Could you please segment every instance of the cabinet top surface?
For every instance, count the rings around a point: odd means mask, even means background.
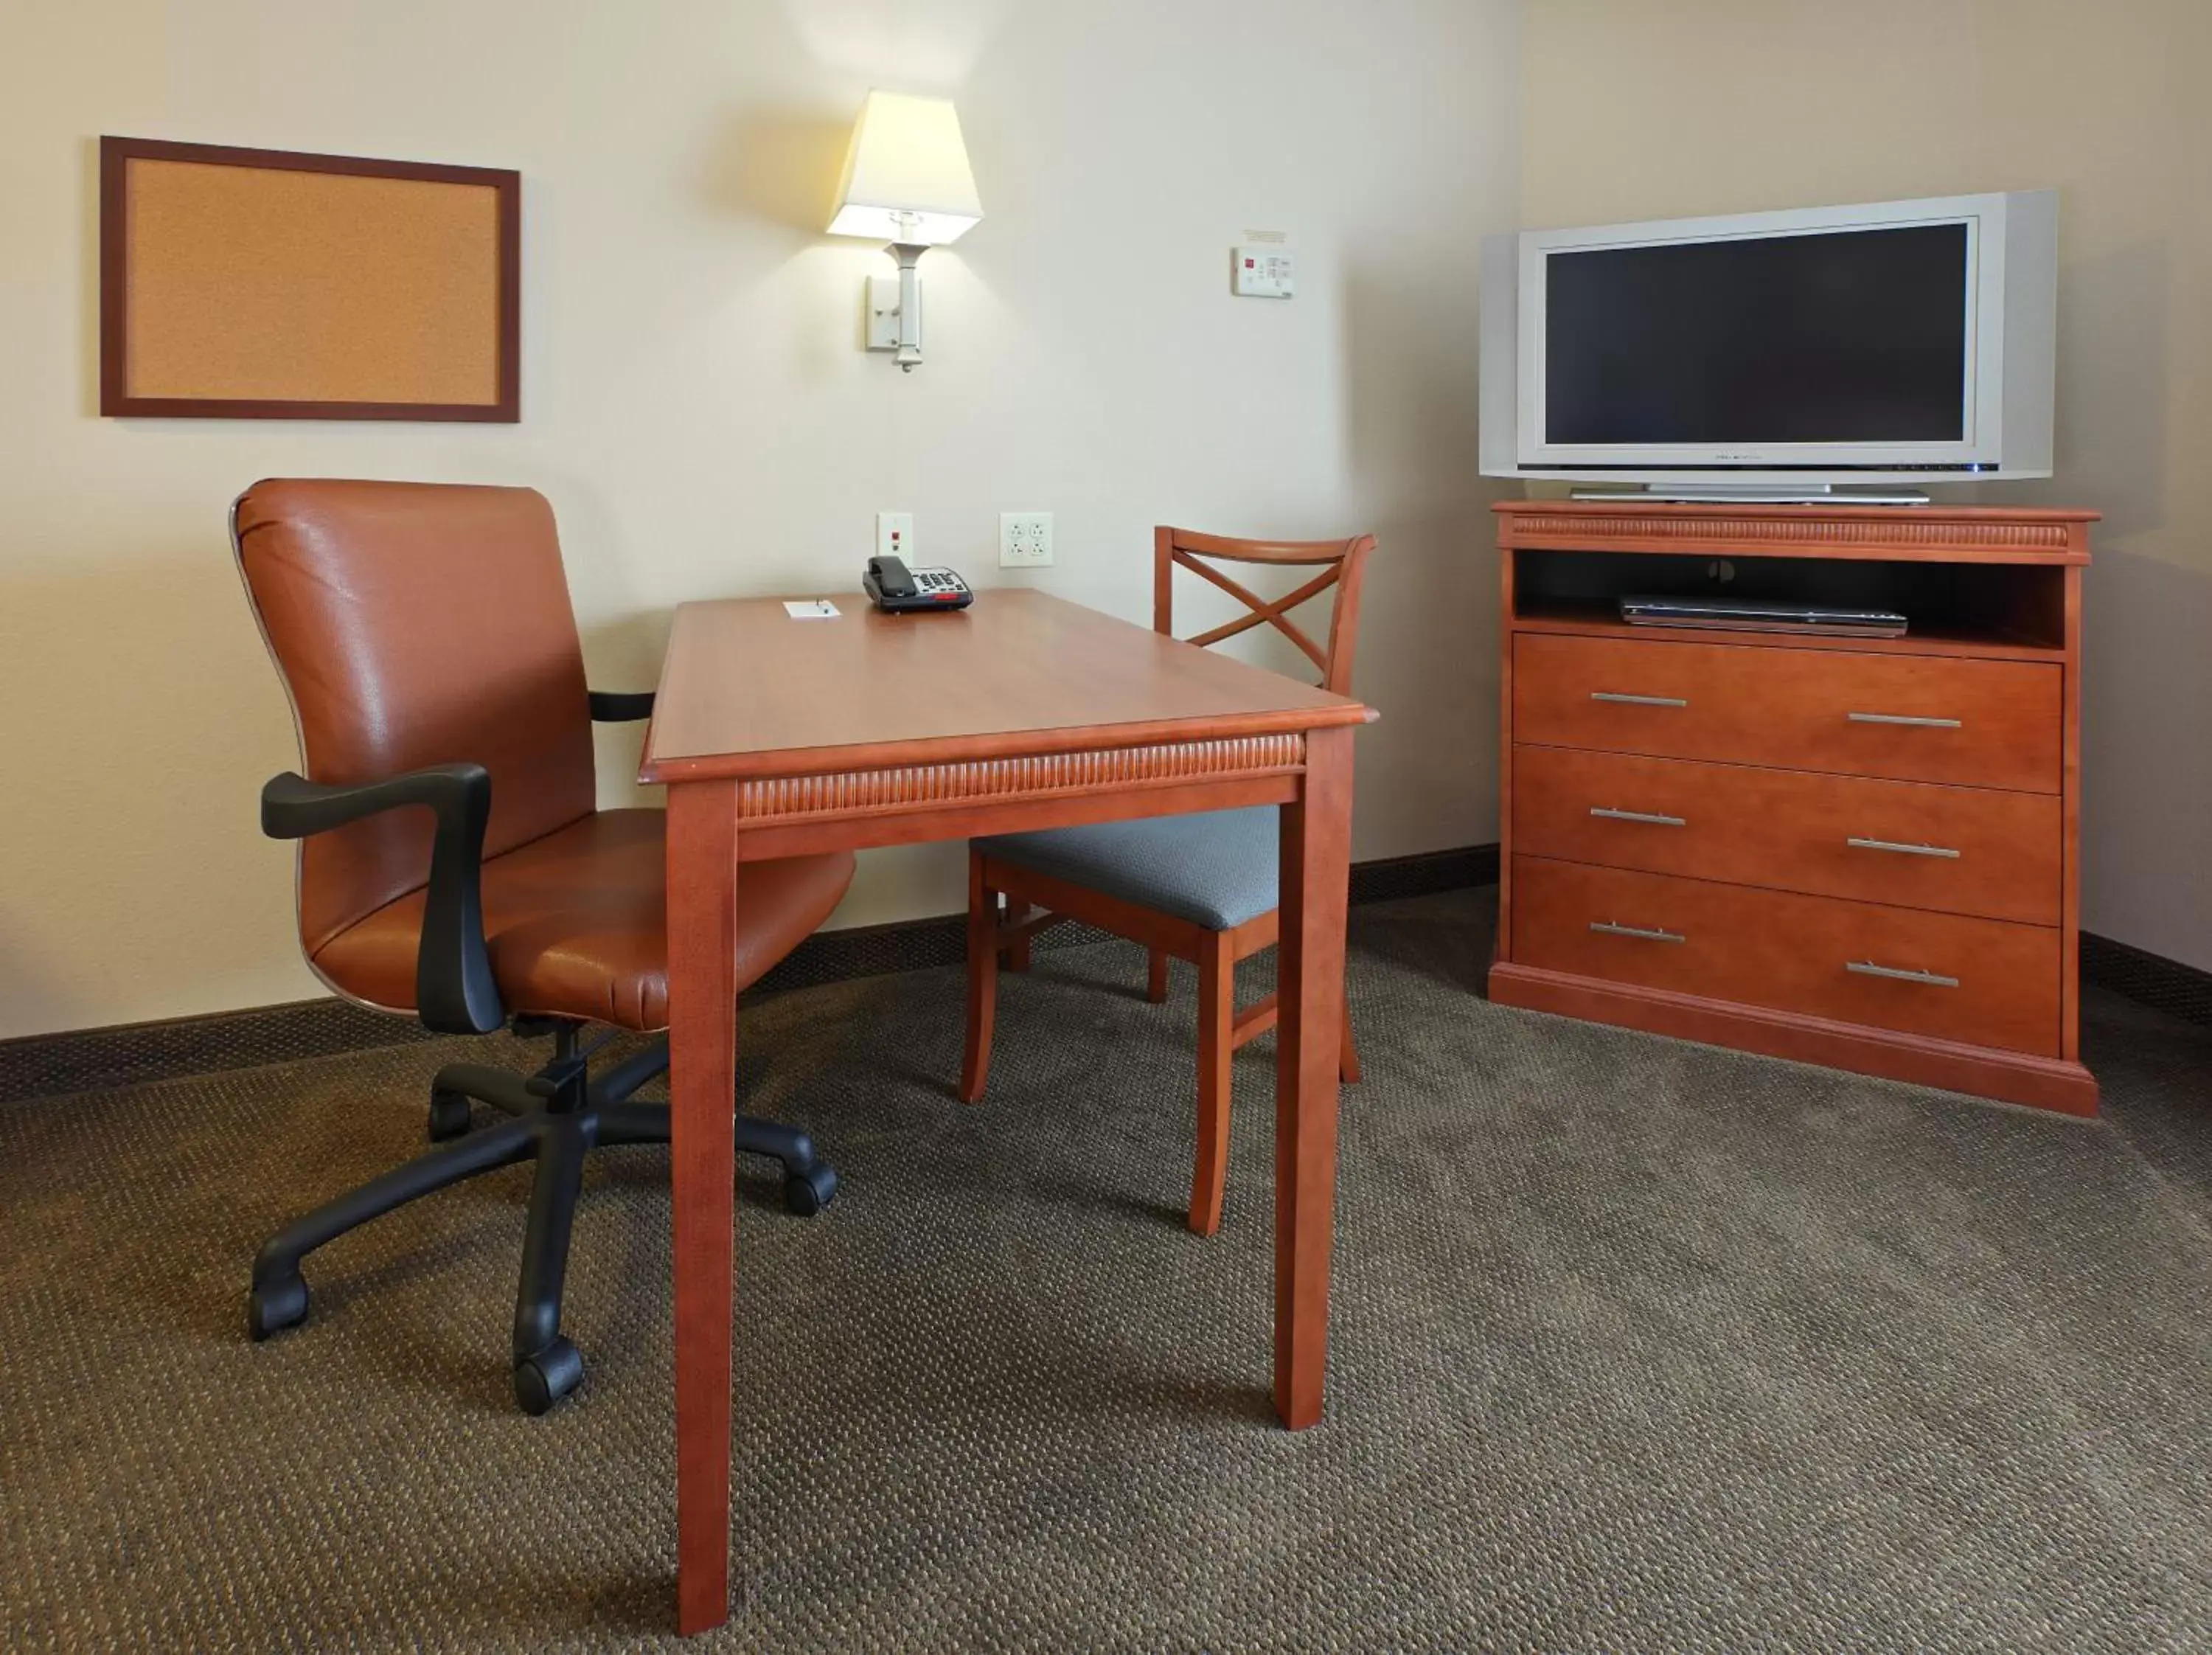
[[[1629,515],[1664,520],[1699,519],[1759,520],[1798,522],[1838,520],[1904,523],[1936,521],[1990,523],[2088,523],[2100,520],[2101,513],[2086,508],[2016,507],[1937,503],[1923,506],[1855,505],[1844,503],[1700,503],[1625,499],[1620,502],[1526,499],[1495,502],[1491,508],[1502,517],[1526,514],[1606,517]]]
[[[1504,548],[1659,553],[1726,551],[1730,556],[2030,565],[2086,564],[2089,560],[2089,527],[2101,514],[2084,509],[1954,505],[1907,507],[1521,500],[1494,502],[1498,544]]]

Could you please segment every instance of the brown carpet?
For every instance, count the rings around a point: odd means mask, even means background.
[[[953,1104],[960,983],[935,971],[784,995],[747,1018],[748,1106],[814,1127],[846,1180],[839,1202],[813,1221],[784,1217],[765,1168],[749,1170],[740,1211],[734,1620],[708,1649],[1807,1649],[2173,1650],[2212,1647],[2211,1032],[2093,998],[2091,1062],[2108,1086],[2109,1119],[2093,1125],[1500,1009],[1477,998],[1488,909],[1473,896],[1358,910],[1352,993],[1369,1078],[1346,1095],[1329,1417],[1307,1434],[1275,1429],[1268,1414],[1269,1048],[1243,1056],[1227,1223],[1210,1243],[1180,1228],[1193,1132],[1190,978],[1164,1011],[1141,1002],[1142,956],[1118,945],[1055,952],[1006,989],[992,1098],[975,1111]],[[444,1041],[0,1110],[0,1643],[9,1650],[597,1649],[660,1645],[673,1609],[665,1152],[621,1149],[598,1158],[577,1234],[567,1325],[589,1365],[580,1395],[542,1421],[514,1410],[505,1364],[526,1168],[448,1193],[312,1257],[310,1323],[260,1348],[242,1333],[245,1272],[258,1240],[295,1211],[414,1152],[431,1070],[496,1044]]]

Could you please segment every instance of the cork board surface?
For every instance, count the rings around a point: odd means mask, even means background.
[[[502,248],[500,189],[495,185],[131,155],[123,165],[123,394],[135,399],[494,406],[502,399]]]

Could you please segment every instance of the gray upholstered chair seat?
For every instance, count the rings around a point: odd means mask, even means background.
[[[1231,930],[1278,907],[1279,810],[1264,806],[1115,822],[977,839],[973,847],[983,855],[1220,931]]]

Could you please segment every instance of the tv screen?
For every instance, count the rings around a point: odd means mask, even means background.
[[[1970,245],[1966,224],[1946,224],[1553,252],[1545,259],[1544,441],[1558,445],[1958,442],[1966,437]]]

